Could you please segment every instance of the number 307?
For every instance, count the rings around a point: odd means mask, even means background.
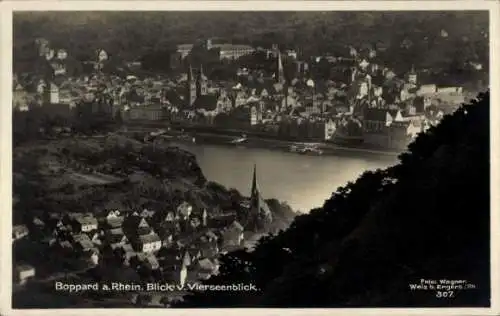
[[[439,298],[449,298],[454,297],[454,292],[452,291],[437,291],[436,293],[436,297]]]

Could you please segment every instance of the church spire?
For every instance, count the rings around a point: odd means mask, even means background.
[[[187,84],[188,96],[187,100],[189,101],[188,105],[191,106],[193,105],[197,97],[197,83],[194,77],[193,78],[193,73],[192,68],[190,63],[187,75],[188,77]]]
[[[283,82],[284,80],[284,74],[283,65],[281,57],[281,53],[279,49],[277,51],[278,57],[277,64],[278,62],[277,69],[277,73],[276,78],[278,82]]]
[[[193,74],[192,68],[190,63],[189,65],[188,74],[188,81],[192,81],[194,79]]]
[[[252,186],[251,193],[252,197],[256,195],[258,195],[257,179],[256,170],[256,164],[254,164],[254,169],[253,173]]]
[[[205,95],[208,93],[207,81],[207,77],[204,75],[203,68],[202,64],[200,64],[200,67],[197,82],[197,94],[198,96]]]

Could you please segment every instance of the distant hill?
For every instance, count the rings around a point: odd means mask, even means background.
[[[375,46],[386,51],[380,54],[388,61],[408,67],[413,64],[417,67],[443,67],[461,64],[465,59],[488,63],[488,12],[473,12],[450,11],[444,12],[406,12],[200,12],[59,12],[15,13],[14,18],[14,39],[15,61],[19,62],[29,58],[33,40],[38,37],[44,37],[57,47],[65,47],[77,59],[93,57],[95,48],[104,48],[113,55],[127,60],[138,59],[145,54],[155,51],[173,50],[176,44],[193,42],[197,40],[215,37],[238,43],[249,43],[269,47],[275,42],[282,47],[297,48],[306,56],[329,52],[346,56],[349,46]]]
[[[231,293],[216,291],[193,292],[179,307],[436,307],[485,307],[490,305],[490,201],[489,94],[483,94],[478,100],[463,106],[453,114],[446,116],[439,125],[420,135],[401,156],[399,165],[384,170],[368,171],[355,181],[337,190],[323,206],[295,219],[289,229],[274,236],[261,239],[254,252],[241,252],[230,253],[222,258],[221,274],[205,282],[209,285],[251,283],[257,286],[257,291]],[[453,299],[440,299],[436,291],[410,290],[410,284],[420,284],[421,279],[442,280],[465,280],[474,286],[473,290],[454,290]]]

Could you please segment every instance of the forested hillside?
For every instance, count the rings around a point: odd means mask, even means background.
[[[357,47],[374,46],[382,52],[380,58],[384,59],[397,69],[399,64],[404,69],[413,64],[417,67],[427,67],[449,69],[459,67],[466,61],[488,62],[488,12],[462,12],[458,11],[438,12],[415,12],[220,12],[102,12],[16,13],[14,19],[15,59],[20,62],[30,58],[33,39],[43,37],[52,42],[54,46],[67,48],[72,56],[79,60],[92,58],[96,48],[104,48],[118,59],[133,60],[153,51],[170,51],[179,43],[192,43],[198,39],[219,38],[236,43],[248,43],[269,47],[275,42],[283,47],[299,49],[305,56],[327,53],[346,55],[350,45]]]

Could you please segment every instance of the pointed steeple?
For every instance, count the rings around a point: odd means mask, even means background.
[[[207,78],[204,74],[203,72],[203,68],[202,64],[200,64],[199,75],[198,73],[197,84],[197,94],[198,96],[202,95],[206,95],[208,93],[207,82]]]
[[[189,64],[189,67],[187,75],[188,76],[187,85],[187,89],[188,95],[187,99],[189,103],[188,105],[191,106],[193,105],[197,97],[197,83],[193,75],[191,64]]]
[[[259,194],[258,190],[257,181],[256,168],[256,164],[254,164],[254,169],[253,173],[252,186],[251,193],[252,197]]]
[[[199,72],[200,78],[203,78],[204,77],[203,68],[202,64],[200,64],[200,68]]]
[[[188,251],[186,250],[184,254],[183,260],[182,261],[182,265],[186,267],[190,266],[191,264],[191,257]]]
[[[188,76],[188,81],[192,81],[194,79],[193,74],[192,68],[190,63],[189,65]]]
[[[284,73],[282,61],[281,56],[281,54],[278,48],[277,53],[278,57],[277,62],[278,63],[277,67],[277,71],[276,78],[277,82],[283,82],[284,80]]]
[[[207,220],[208,216],[207,211],[204,207],[202,214],[202,224],[203,226],[207,226]]]

